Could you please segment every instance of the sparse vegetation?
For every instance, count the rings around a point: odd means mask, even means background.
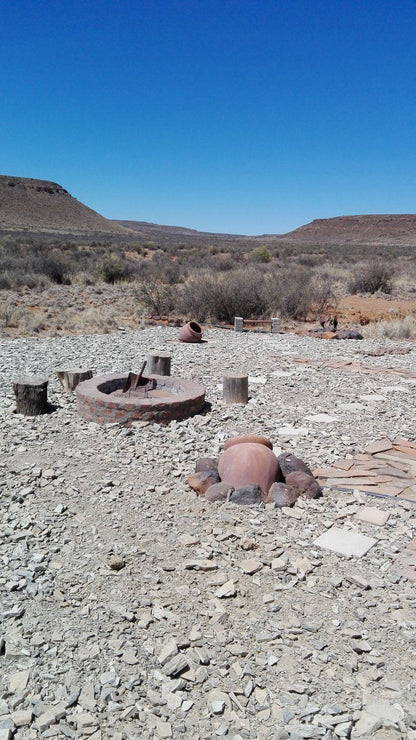
[[[386,338],[396,340],[412,340],[416,339],[416,316],[410,315],[402,319],[398,318],[374,322],[366,328],[366,335],[375,338]]]
[[[178,309],[183,313],[193,313],[201,322],[209,318],[214,321],[233,323],[235,315],[253,318],[257,318],[267,315],[268,309],[267,297],[263,281],[259,280],[258,273],[254,270],[236,270],[224,276],[214,276],[208,272],[204,272],[188,281],[179,295]]]
[[[270,262],[271,258],[270,252],[268,250],[265,246],[261,246],[255,248],[252,252],[253,261],[262,263],[266,263]]]
[[[127,272],[126,266],[118,256],[110,253],[108,253],[96,267],[95,270],[95,275],[97,279],[109,284],[113,284],[126,278]]]
[[[389,294],[392,290],[392,268],[387,264],[380,260],[362,266],[356,269],[353,276],[348,285],[349,292],[353,294],[362,293],[368,293],[373,294],[379,291]]]

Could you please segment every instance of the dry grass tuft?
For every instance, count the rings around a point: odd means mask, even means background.
[[[373,338],[385,338],[397,340],[403,340],[416,339],[416,316],[410,315],[402,319],[398,318],[390,320],[385,320],[372,323],[366,329],[366,336]]]

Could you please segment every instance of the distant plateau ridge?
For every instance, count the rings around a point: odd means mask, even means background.
[[[183,243],[187,245],[230,243],[237,245],[255,244],[320,246],[416,246],[416,214],[342,216],[324,219],[317,219],[286,234],[269,234],[250,237],[240,235],[208,233],[176,226],[165,226],[140,221],[107,219],[71,196],[62,186],[49,181],[0,175],[0,233],[14,235],[23,234],[74,238],[99,239],[111,242],[151,241],[156,245]]]

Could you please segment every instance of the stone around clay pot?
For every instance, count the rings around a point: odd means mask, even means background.
[[[183,342],[193,343],[201,341],[203,330],[202,328],[196,321],[192,320],[183,326],[180,330],[178,337],[179,340]]]
[[[273,503],[278,508],[293,506],[299,497],[299,491],[296,490],[291,486],[285,483],[279,482],[274,482],[270,488],[268,494],[263,497],[264,503]]]
[[[319,337],[323,339],[338,339],[338,335],[336,332],[330,331],[322,331],[324,332],[320,333]]]
[[[297,471],[301,471],[313,477],[312,471],[310,469],[303,461],[291,453],[284,452],[278,456],[278,460],[281,472],[286,482],[287,475],[292,472]]]
[[[238,488],[232,492],[229,498],[230,502],[241,505],[258,505],[263,502],[262,495],[262,490],[260,486],[251,484]]]
[[[293,471],[286,476],[286,484],[292,487],[301,495],[312,499],[320,497],[322,494],[322,490],[318,482],[313,476],[301,471]]]
[[[341,339],[352,339],[361,340],[363,339],[363,335],[359,332],[355,330],[341,330],[338,334],[338,338]]]
[[[231,446],[220,456],[218,464],[218,471],[221,481],[225,482],[237,489],[251,484],[260,486],[263,491],[267,492],[272,484],[279,478],[279,466],[277,458],[271,450],[263,444],[249,443],[242,443]]]
[[[246,443],[250,443],[263,444],[271,450],[273,450],[273,445],[271,441],[266,438],[262,436],[256,435],[247,434],[243,435],[236,436],[227,440],[224,445],[224,450],[225,452],[228,448],[237,444]]]
[[[195,467],[195,472],[203,472],[214,471],[218,470],[218,459],[211,458],[207,457],[208,458],[201,458],[197,460]]]
[[[208,488],[214,484],[219,482],[220,479],[216,470],[212,470],[210,471],[206,471],[194,473],[188,476],[187,482],[193,490],[195,490],[198,495],[204,495]]]
[[[207,501],[214,502],[220,501],[223,502],[227,500],[228,494],[233,492],[235,490],[226,483],[220,482],[210,486],[205,493],[205,498]]]

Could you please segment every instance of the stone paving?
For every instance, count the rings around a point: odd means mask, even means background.
[[[291,361],[297,364],[303,364],[316,367],[340,370],[339,369],[349,372],[360,372],[370,374],[374,374],[391,375],[406,378],[416,378],[416,372],[403,368],[384,367],[376,366],[354,360],[336,359],[328,359],[327,360],[306,358],[301,356],[286,355],[275,355],[275,359]]]
[[[336,462],[332,467],[314,469],[314,474],[318,479],[320,484],[329,488],[346,492],[361,491],[379,498],[396,498],[411,502],[416,502],[416,444],[405,439],[398,438],[392,441],[386,437],[367,446],[365,452]],[[416,582],[416,538],[414,538],[396,558],[396,571],[412,582]],[[365,512],[360,519],[377,524],[384,523],[377,520],[380,512],[371,513],[366,516]]]

